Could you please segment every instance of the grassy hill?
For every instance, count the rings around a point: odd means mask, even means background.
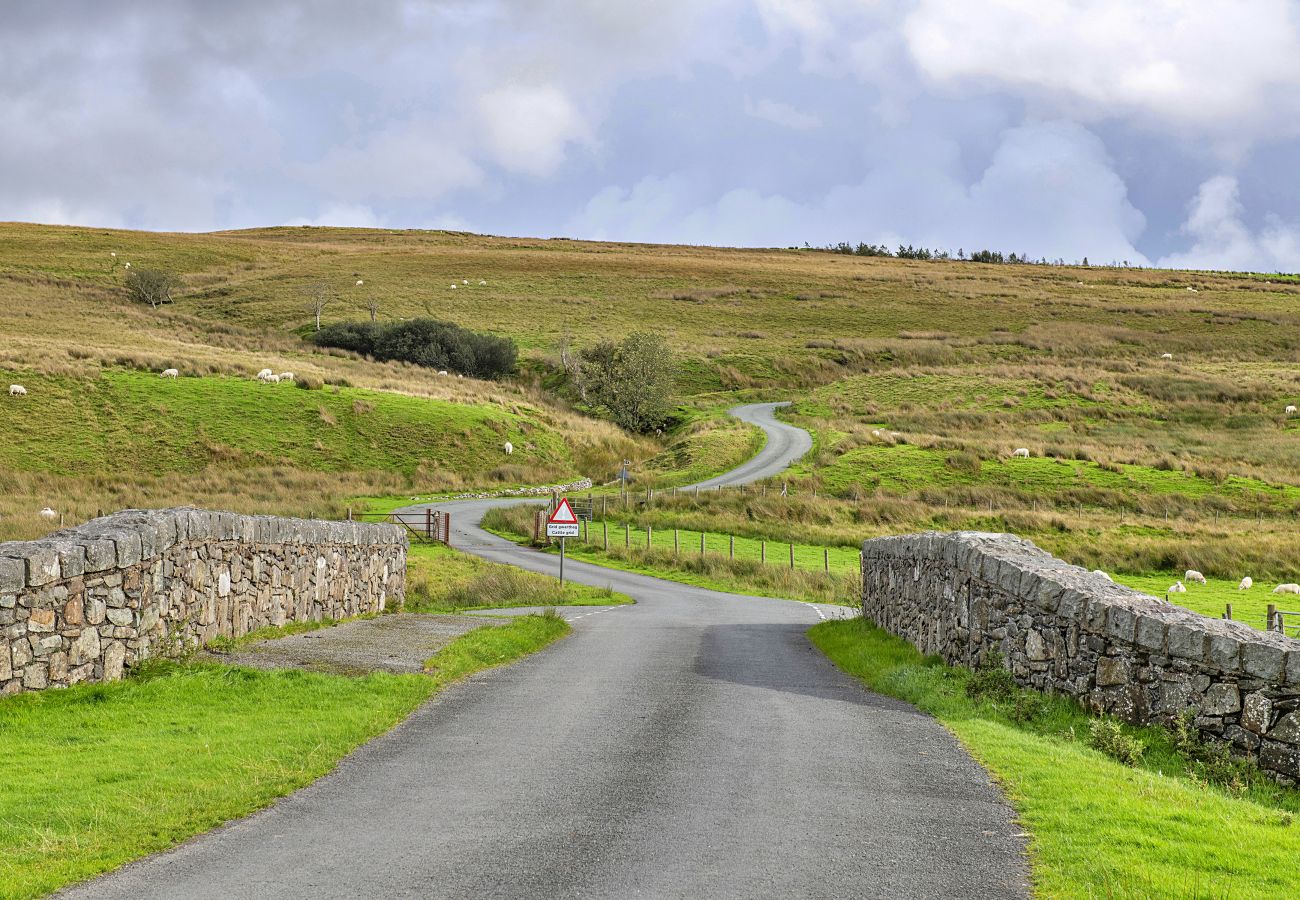
[[[992,527],[1018,531],[1073,559],[1141,574],[1171,571],[1185,562],[1230,578],[1243,566],[1281,576],[1300,568],[1300,418],[1283,415],[1285,405],[1300,402],[1300,283],[1242,275],[861,258],[795,250],[739,250],[507,238],[444,232],[282,228],[204,236],[0,224],[0,295],[11,314],[0,319],[0,375],[36,386],[24,405],[0,403],[0,426],[15,438],[0,453],[0,537],[43,527],[13,524],[18,511],[61,502],[100,505],[179,499],[298,511],[337,510],[344,497],[607,473],[626,456],[641,483],[669,483],[727,466],[753,449],[753,432],[719,424],[722,409],[743,399],[793,399],[791,418],[815,432],[816,449],[791,476],[802,487],[818,489],[823,523],[794,523],[830,543],[853,543],[868,534],[925,527]],[[571,411],[553,395],[562,340],[578,347],[639,328],[661,332],[680,356],[687,423],[662,444],[633,438]],[[317,349],[301,340],[313,327],[303,290],[320,282],[336,292],[324,320],[361,319],[376,299],[382,320],[430,315],[518,340],[525,374],[510,384],[483,383]],[[179,272],[186,283],[175,304],[157,312],[126,302],[122,277],[125,262]],[[791,526],[787,518],[707,500],[691,516],[754,532]],[[322,390],[256,385],[247,377],[264,366],[297,372]],[[143,374],[168,366],[188,376],[172,384]],[[495,449],[506,438],[528,451],[505,461]],[[1017,446],[1032,450],[1031,460],[1008,459]]]

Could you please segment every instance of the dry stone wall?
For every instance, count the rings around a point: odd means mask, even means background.
[[[177,508],[157,511],[125,510],[32,542],[0,543],[0,695],[121,677],[124,670],[145,657],[174,654],[219,636],[239,637],[261,627],[312,620],[341,619],[400,605],[404,598],[407,537],[397,525],[302,520]]]
[[[1225,743],[1288,783],[1300,781],[1300,641],[1256,630],[1242,623],[1208,618],[1114,583],[1102,576],[1063,562],[1023,539],[1007,534],[960,532],[921,534],[868,540],[862,546],[863,616],[915,645],[920,651],[972,669],[999,657],[1021,685],[1075,696],[1090,707],[1136,723],[1168,723],[1189,709],[1202,736]]]

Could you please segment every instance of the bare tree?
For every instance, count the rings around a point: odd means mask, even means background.
[[[378,299],[372,298],[367,301],[367,308],[370,314],[371,323],[377,321],[377,316],[380,309],[380,303]]]
[[[308,311],[314,315],[316,331],[321,331],[321,319],[324,308],[334,299],[334,293],[328,284],[318,282],[306,286],[302,289],[308,298]]]
[[[179,278],[172,273],[153,269],[128,269],[126,277],[126,287],[132,299],[138,302],[147,303],[154,309],[163,304],[172,302],[171,292],[181,284]]]

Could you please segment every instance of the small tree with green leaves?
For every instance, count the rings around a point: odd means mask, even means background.
[[[581,362],[575,374],[575,381],[585,401],[602,410],[617,424],[631,431],[645,433],[662,426],[668,418],[676,366],[673,356],[660,336],[643,332],[633,332],[621,342],[603,341],[580,352]]]
[[[180,286],[180,279],[172,273],[161,270],[134,268],[127,271],[126,287],[131,298],[134,302],[146,303],[156,310],[162,304],[173,302],[172,292]]]

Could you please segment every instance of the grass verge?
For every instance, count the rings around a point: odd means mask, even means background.
[[[588,586],[571,582],[561,585],[556,579],[512,567],[489,562],[441,545],[414,545],[408,552],[407,596],[404,610],[408,612],[454,612],[475,609],[488,609],[533,606],[583,606],[632,604],[633,599],[608,587]]]
[[[1001,677],[1002,671],[972,673],[920,655],[910,644],[860,620],[824,622],[810,629],[809,638],[842,670],[862,680],[872,690],[910,702],[941,721],[1003,786],[1030,838],[1030,856],[1036,893],[1052,897],[1203,897],[1270,898],[1296,895],[1300,882],[1295,860],[1300,857],[1299,791],[1279,787],[1244,763],[1234,761],[1197,742],[1188,731],[1130,727],[1088,715],[1073,701],[1016,688]]]
[[[126,681],[20,695],[0,701],[0,753],[7,762],[0,779],[0,898],[33,898],[115,868],[128,861],[167,848],[229,820],[244,816],[324,775],[357,746],[393,727],[440,688],[473,672],[512,661],[554,641],[569,630],[559,617],[525,616],[497,628],[481,628],[458,639],[429,661],[431,676],[375,674],[351,678],[290,670],[264,671],[210,664],[153,663]]]

